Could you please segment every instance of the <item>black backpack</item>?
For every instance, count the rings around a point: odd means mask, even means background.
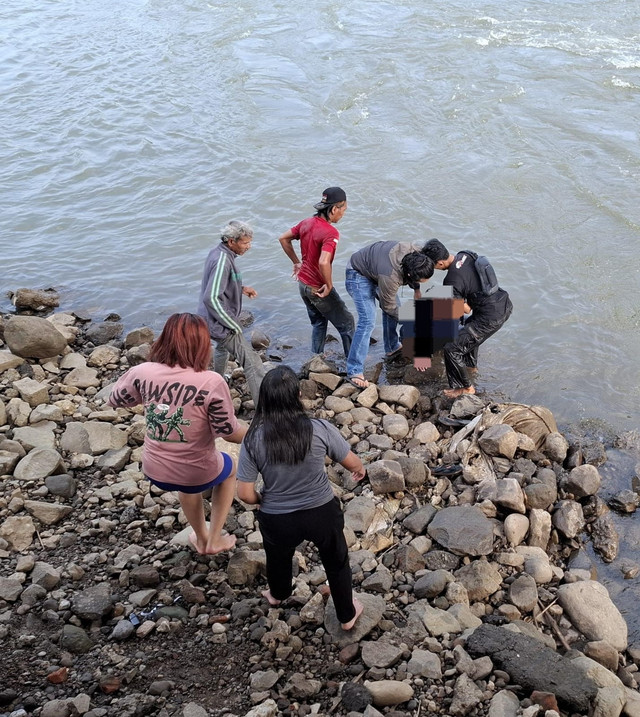
[[[465,253],[474,258],[474,265],[480,281],[483,295],[490,296],[499,290],[499,286],[495,272],[491,264],[486,256],[477,254],[473,252],[465,250]]]

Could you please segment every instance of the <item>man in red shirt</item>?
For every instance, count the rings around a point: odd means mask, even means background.
[[[314,205],[317,214],[304,220],[281,235],[279,240],[284,251],[293,263],[293,275],[298,280],[300,294],[306,307],[312,327],[312,352],[320,355],[324,350],[327,328],[329,322],[339,331],[342,340],[345,356],[348,356],[355,328],[354,319],[333,285],[332,278],[332,264],[340,233],[334,226],[343,216],[347,208],[346,192],[339,187],[330,187],[324,191],[320,202]],[[300,240],[302,261],[300,261],[292,244],[293,240]]]

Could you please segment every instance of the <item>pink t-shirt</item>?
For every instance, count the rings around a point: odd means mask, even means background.
[[[211,371],[197,372],[190,368],[172,367],[159,363],[147,362],[131,368],[117,382],[110,393],[109,404],[115,407],[131,407],[142,403],[145,409],[146,434],[143,453],[143,470],[146,475],[159,482],[196,486],[208,483],[219,475],[223,466],[223,457],[215,446],[215,438],[230,436],[238,427],[227,383],[219,374]]]
[[[319,261],[322,251],[330,252],[332,262],[339,238],[339,233],[335,226],[320,217],[314,216],[302,221],[290,230],[294,238],[300,240],[302,259],[302,266],[298,274],[298,280],[314,288],[320,288],[325,282],[319,270]]]

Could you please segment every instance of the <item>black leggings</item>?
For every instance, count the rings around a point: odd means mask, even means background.
[[[483,342],[499,330],[508,319],[513,309],[511,302],[508,298],[504,315],[495,320],[477,319],[472,316],[470,320],[466,322],[455,341],[447,343],[444,347],[444,360],[448,381],[451,388],[466,388],[472,385],[467,369],[476,367],[478,348]]]
[[[295,550],[299,544],[305,540],[313,542],[317,548],[326,573],[339,622],[344,623],[349,622],[355,615],[352,593],[351,574],[347,547],[343,532],[344,519],[338,498],[334,498],[324,505],[314,508],[282,514],[272,514],[258,511],[257,516],[266,554],[267,578],[271,594],[275,599],[284,600],[292,594],[292,561]]]

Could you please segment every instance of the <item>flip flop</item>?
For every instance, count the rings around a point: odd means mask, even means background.
[[[454,477],[460,475],[463,471],[462,466],[458,465],[441,465],[431,470],[432,475],[442,476],[449,477]]]
[[[346,377],[346,381],[358,389],[363,390],[369,387],[370,383],[362,376],[356,376]],[[359,385],[356,381],[363,382],[361,383],[365,385]]]
[[[385,361],[391,362],[397,359],[402,356],[402,346],[399,347],[399,348],[388,354],[385,354]]]

